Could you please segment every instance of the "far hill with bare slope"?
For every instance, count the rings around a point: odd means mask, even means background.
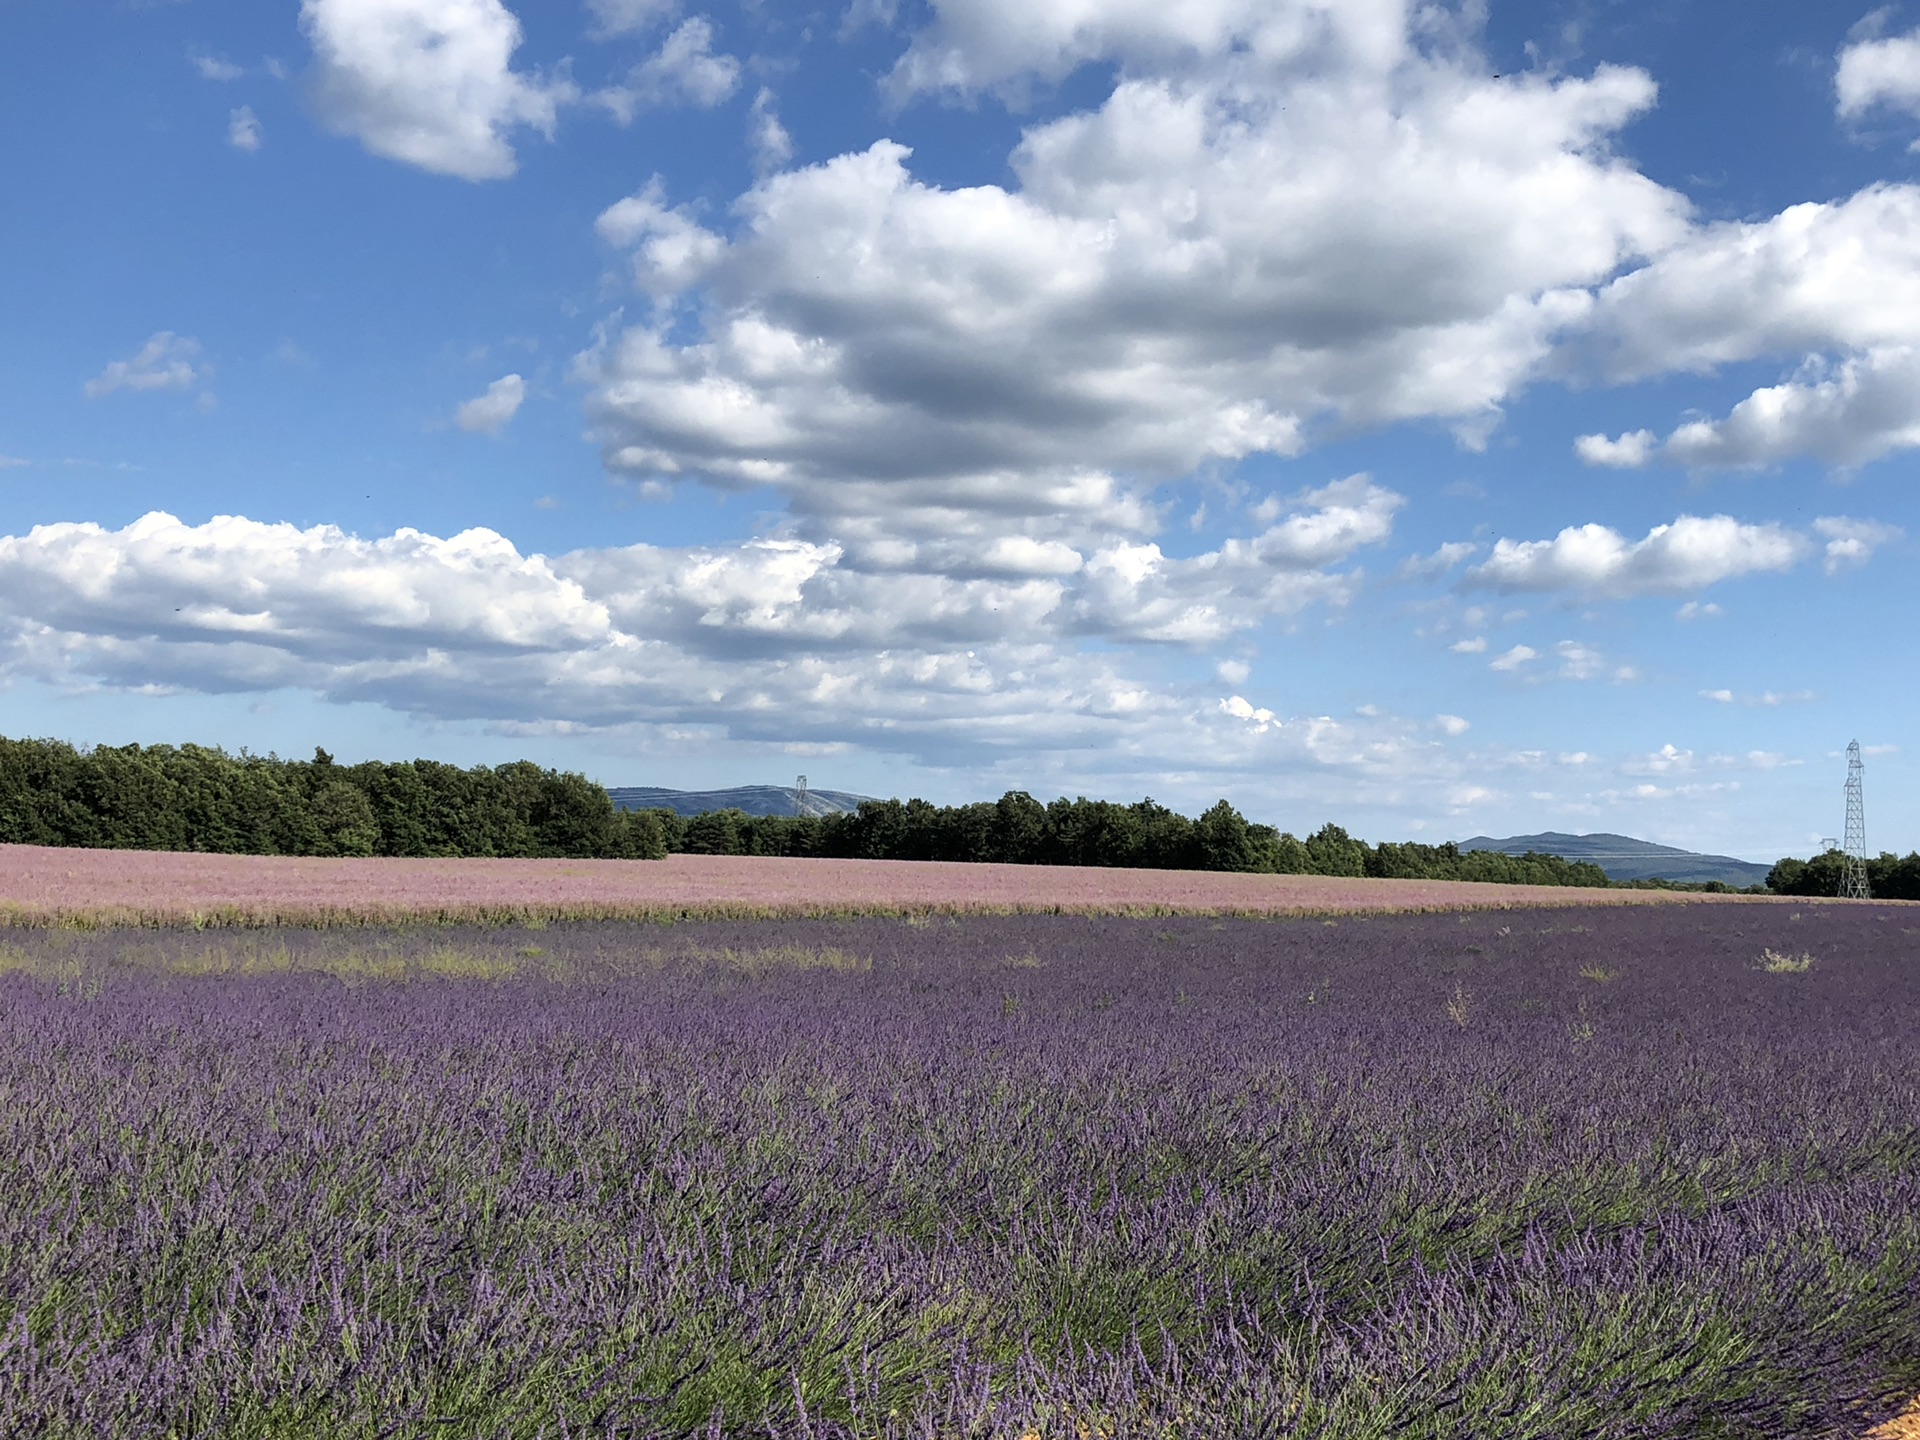
[[[855,811],[860,803],[873,797],[831,790],[807,789],[804,805],[795,787],[758,785],[703,791],[684,791],[658,787],[609,787],[608,792],[617,810],[667,809],[685,817],[718,810],[733,809],[755,816],[825,815]]]
[[[1685,883],[1718,881],[1737,888],[1764,883],[1771,866],[1726,856],[1693,852],[1611,833],[1576,835],[1556,831],[1498,839],[1482,836],[1459,842],[1461,851],[1484,850],[1516,855],[1532,852],[1559,856],[1570,861],[1588,861],[1601,867],[1612,880],[1623,881],[1661,879]]]

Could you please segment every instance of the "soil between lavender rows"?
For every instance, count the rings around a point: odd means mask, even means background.
[[[1860,1436],[1920,1388],[1920,917],[1909,907],[1764,905],[1277,920],[1031,916],[207,932],[15,930],[0,940],[0,1433],[63,1436],[755,1435]]]

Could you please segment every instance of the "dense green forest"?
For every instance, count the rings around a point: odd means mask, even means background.
[[[1147,799],[1133,805],[1065,798],[1044,805],[1021,791],[996,801],[942,808],[920,800],[869,802],[850,813],[816,817],[753,817],[727,810],[682,819],[668,810],[616,812],[605,790],[581,775],[542,769],[529,762],[466,769],[426,760],[339,765],[323,750],[304,762],[189,745],[78,748],[57,740],[0,740],[0,843],[286,855],[658,858],[673,852],[1144,867],[1605,886],[1598,867],[1543,855],[1510,856],[1420,844],[1366,844],[1331,823],[1304,839],[1246,819],[1224,799],[1194,820]]]
[[[1414,843],[1369,844],[1330,823],[1303,840],[1267,825],[1250,823],[1224,799],[1193,820],[1148,799],[1129,805],[1083,799],[1058,799],[1045,805],[1018,790],[998,800],[944,808],[921,800],[864,802],[855,812],[815,817],[759,817],[723,809],[683,819],[661,811],[667,847],[687,853],[813,856],[1215,870],[1600,886],[1609,884],[1600,867],[1539,854],[1517,856]]]
[[[1838,894],[1845,865],[1845,856],[1840,850],[1830,850],[1809,860],[1788,857],[1777,862],[1767,877],[1767,889],[1777,894],[1812,897],[1830,897]],[[1920,851],[1902,858],[1888,851],[1867,861],[1869,891],[1873,898],[1893,900],[1920,900]]]
[[[339,765],[322,749],[309,761],[291,761],[190,745],[77,748],[59,741],[0,739],[0,842],[83,847],[321,856],[658,857],[666,853],[656,815],[619,815],[604,790],[582,776],[541,769],[529,762],[466,769],[430,761]]]
[[[1131,805],[1064,797],[1045,804],[1017,790],[991,802],[939,807],[921,800],[867,802],[849,814],[762,818],[727,809],[685,818],[664,810],[617,812],[603,788],[582,776],[521,762],[466,768],[425,760],[339,765],[323,750],[304,762],[191,745],[78,748],[61,741],[0,739],[0,843],[287,855],[657,858],[676,853],[1006,862],[1606,886],[1600,867],[1541,854],[1518,856],[1413,843],[1370,844],[1329,823],[1304,838],[1247,820],[1224,799],[1195,819],[1147,799]],[[1812,896],[1837,894],[1844,857],[1831,852],[1810,860],[1782,859],[1767,879],[1773,893]],[[1883,855],[1869,863],[1869,883],[1876,898],[1920,899],[1920,855]]]

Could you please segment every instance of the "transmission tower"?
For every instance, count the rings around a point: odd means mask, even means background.
[[[802,774],[797,777],[795,789],[795,814],[804,816],[810,813],[808,806],[808,781],[806,775]]]
[[[1863,792],[1863,765],[1860,745],[1856,739],[1847,748],[1848,774],[1845,790],[1846,803],[1844,868],[1839,891],[1841,898],[1870,899],[1866,864],[1867,858],[1864,819]]]

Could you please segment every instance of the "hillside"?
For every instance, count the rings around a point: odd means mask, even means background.
[[[1556,831],[1501,839],[1479,836],[1459,843],[1461,851],[1485,850],[1514,855],[1534,851],[1597,864],[1615,881],[1658,879],[1692,883],[1719,881],[1738,888],[1764,883],[1771,866],[1724,856],[1697,853],[1610,833],[1575,835]]]
[[[667,809],[686,817],[713,810],[736,809],[753,816],[823,815],[852,812],[863,801],[872,797],[830,790],[808,790],[804,810],[799,805],[798,791],[792,787],[759,785],[706,791],[684,791],[658,787],[608,787],[608,792],[617,810]]]

